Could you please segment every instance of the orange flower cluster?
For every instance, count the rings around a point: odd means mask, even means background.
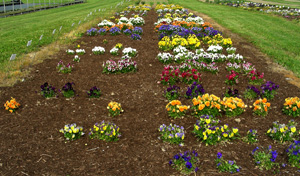
[[[222,102],[221,102],[223,106],[223,110],[225,111],[226,115],[226,116],[233,117],[239,115],[245,111],[245,109],[246,105],[244,103],[242,99],[235,97],[225,97]]]
[[[242,99],[235,97],[225,97],[222,102],[221,102],[224,107],[225,108],[229,108],[233,110],[237,108],[243,108],[244,110],[245,106],[245,105]]]
[[[300,99],[297,97],[290,97],[285,99],[285,104],[284,102],[285,109],[292,109],[294,111],[298,111],[296,110],[300,108]]]
[[[188,109],[189,109],[189,106],[184,105],[183,106],[179,100],[174,100],[170,102],[166,105],[166,109],[168,112],[169,116],[175,118],[175,119],[178,118],[183,117]]]
[[[192,29],[194,27],[201,27],[203,26],[194,22],[179,21],[175,21],[171,23],[173,24],[171,25],[183,26],[181,27]]]
[[[270,107],[270,103],[266,101],[268,100],[265,97],[264,99],[260,99],[255,101],[253,105],[254,107],[255,108],[253,110],[255,114],[264,116],[267,115],[268,111]]]
[[[220,115],[221,107],[221,102],[220,98],[212,94],[211,95],[207,94],[205,94],[203,95],[193,99],[193,105],[195,105],[191,108],[194,109],[194,115],[198,116],[205,115],[211,115],[216,116]]]
[[[212,25],[208,22],[204,22],[202,25],[202,26],[205,30],[207,27],[212,27]]]
[[[208,95],[210,94],[205,94],[202,96],[198,96],[198,97],[193,99],[193,104],[194,106],[198,106],[198,109],[201,110],[205,108],[206,107],[213,108],[217,108],[218,110],[221,109],[221,103],[220,98],[214,95],[215,94]]]
[[[20,104],[14,99],[16,98],[11,97],[11,100],[10,101],[6,101],[5,105],[4,103],[5,110],[7,110],[11,113],[15,112],[15,110],[17,110],[20,106]]]
[[[114,25],[110,28],[107,29],[109,30],[114,27],[118,27],[121,31],[128,29],[132,29],[130,30],[134,29],[133,25],[127,24],[116,24],[118,25]]]
[[[111,102],[109,103],[107,108],[113,110],[111,111],[121,110],[121,104],[116,102]]]
[[[285,101],[283,109],[283,112],[288,115],[292,115],[294,117],[300,116],[300,99],[297,97],[288,97],[290,98],[286,98]]]

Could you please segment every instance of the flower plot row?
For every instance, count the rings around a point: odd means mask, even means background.
[[[136,49],[129,47],[122,49],[122,56],[120,60],[116,61],[112,60],[113,59],[108,60],[104,63],[103,64],[103,73],[124,73],[133,72],[137,71],[137,65],[136,61],[132,61],[131,58],[136,56],[138,52],[137,51]],[[62,73],[71,73],[74,66],[70,63],[66,65],[64,64],[62,60],[58,62],[57,69],[57,70]],[[110,54],[114,56],[118,56],[120,51],[123,47],[122,43],[118,43],[110,50]],[[105,48],[100,46],[95,46],[92,50],[93,54],[98,55],[104,54],[105,52]],[[81,55],[85,54],[85,50],[83,49],[76,49],[76,54],[80,54]],[[75,55],[73,59],[74,62],[80,62],[80,59],[78,55]],[[75,54],[75,50],[68,49],[66,52],[71,55]]]
[[[238,2],[232,1],[224,1],[220,0],[216,3],[220,4],[234,7],[241,8],[245,10],[253,11],[257,11],[262,12],[268,14],[273,14],[281,16],[287,19],[292,19],[299,20],[300,18],[300,9],[298,8],[292,8],[284,6],[268,4],[264,3],[250,2],[246,2],[240,1],[242,2],[236,1]]]
[[[161,51],[171,51],[174,53],[158,53],[157,59],[164,64],[177,64],[165,66],[161,76],[160,82],[165,85],[171,85],[165,92],[165,96],[170,102],[165,106],[169,116],[173,118],[179,118],[185,116],[190,108],[192,112],[191,115],[200,118],[194,126],[193,132],[196,137],[207,145],[212,145],[221,141],[225,141],[240,138],[237,128],[228,128],[228,125],[220,126],[220,121],[216,117],[224,114],[229,117],[234,117],[243,113],[247,107],[236,90],[230,89],[224,93],[224,99],[222,100],[217,96],[206,94],[201,82],[201,71],[207,71],[214,73],[218,73],[220,64],[227,60],[227,64],[224,67],[230,74],[226,76],[225,84],[234,85],[239,83],[239,77],[242,75],[247,76],[249,84],[260,86],[261,92],[255,86],[247,87],[243,97],[251,99],[262,98],[253,102],[253,114],[262,116],[266,116],[271,106],[267,100],[273,99],[279,86],[270,81],[265,83],[264,74],[257,71],[254,65],[244,60],[243,56],[235,54],[236,50],[233,46],[230,38],[224,38],[221,32],[214,29],[209,23],[205,23],[203,19],[189,12],[185,9],[177,5],[159,5],[155,9],[159,15],[158,20],[155,24],[155,30],[158,34],[159,41],[158,46]],[[300,133],[296,129],[296,124],[292,119],[287,125],[274,122],[273,127],[265,131],[269,137],[282,143],[289,141],[296,140]],[[195,159],[197,154],[196,152],[186,152],[174,156],[174,159],[170,160],[169,164],[180,171],[184,174],[188,174],[199,171],[199,160]],[[163,140],[170,143],[182,144],[185,136],[184,127],[171,124],[168,126],[163,124],[159,129]],[[272,151],[270,146],[267,151],[252,151],[255,162],[260,168],[269,169],[279,164],[274,162],[277,157],[277,151]],[[232,173],[240,171],[241,167],[237,166],[234,161],[225,161],[219,152],[216,160],[216,164],[219,171],[227,171]],[[293,115],[294,117],[299,116],[300,103],[296,103],[298,97],[287,98],[282,109],[283,113]],[[176,99],[180,98],[179,87],[174,85],[180,81],[190,85],[187,89],[185,98],[193,98],[193,106],[183,105]],[[248,143],[254,143],[258,141],[258,135],[257,130],[249,130],[246,137],[241,138]],[[291,156],[289,152],[288,156],[300,159],[300,153]],[[195,54],[192,50],[196,50]]]

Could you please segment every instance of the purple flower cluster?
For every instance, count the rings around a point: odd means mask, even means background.
[[[193,82],[193,84],[189,87],[187,88],[186,95],[185,97],[189,99],[191,99],[202,95],[206,92],[205,91],[202,85],[201,84],[197,84],[197,82]]]
[[[234,89],[228,88],[224,95],[224,97],[239,97],[240,96],[237,89]]]
[[[170,160],[169,163],[171,166],[179,170],[184,174],[188,174],[194,171],[195,172],[196,172],[200,169],[197,166],[199,162],[198,156],[199,157],[197,152],[193,151],[194,152],[187,151],[183,153],[181,153],[174,155],[173,160]]]
[[[207,29],[206,27],[204,31],[205,33],[206,34],[211,37],[212,37],[219,34],[222,35],[222,32],[219,31],[214,29],[211,27],[207,27]]]
[[[87,35],[91,36],[95,36],[97,33],[97,29],[96,28],[92,28],[88,30],[87,31]]]
[[[59,91],[63,93],[63,96],[67,98],[74,97],[75,95],[75,90],[74,90],[72,85],[76,85],[72,82],[72,83],[69,82],[67,83],[63,86],[62,91],[60,89]]]
[[[289,159],[289,163],[293,166],[295,166],[299,168],[300,168],[300,141],[294,141],[294,143],[290,145],[288,149],[286,151],[288,155]]]
[[[117,35],[121,34],[121,30],[117,27],[114,27],[109,30],[110,34],[114,36],[115,35]]]
[[[260,96],[260,91],[254,86],[248,86],[245,92],[245,98],[252,99],[256,98]]]
[[[56,94],[56,92],[55,87],[52,86],[46,82],[44,84],[40,86],[41,90],[41,95],[45,97],[46,98],[54,97]]]
[[[131,35],[132,33],[133,32],[129,29],[126,29],[122,32],[126,35]]]
[[[132,34],[131,37],[132,40],[141,40],[141,36],[138,34]]]
[[[71,85],[75,85],[72,81],[72,83],[69,82],[67,83],[63,86],[62,91],[74,91],[73,86]]]
[[[100,89],[95,86],[93,87],[88,91],[87,92],[88,97],[91,98],[99,98],[101,96],[101,92]]]
[[[140,35],[144,34],[143,33],[143,29],[140,27],[135,27],[132,32],[132,33]]]
[[[275,94],[276,94],[276,91],[279,87],[279,85],[277,85],[274,83],[270,81],[268,81],[263,85],[261,86],[262,92],[261,91],[261,96],[262,98],[273,99]]]
[[[216,30],[215,30],[211,27],[207,27],[206,29],[195,27],[194,27],[191,29],[187,29],[181,26],[173,25],[163,25],[158,28],[159,38],[160,41],[163,37],[167,36],[171,38],[176,35],[180,36],[184,38],[188,38],[188,36],[193,35],[193,34],[197,36],[197,38],[201,38],[207,36],[213,37],[214,36],[218,34],[222,34],[220,31]]]
[[[165,90],[165,97],[170,101],[178,99],[180,95],[179,94],[180,87],[179,87],[175,85],[172,86],[171,84],[171,86],[166,89],[168,90]]]
[[[107,29],[105,28],[100,28],[98,32],[100,35],[105,35],[107,31]]]

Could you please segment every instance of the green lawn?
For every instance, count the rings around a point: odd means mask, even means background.
[[[206,14],[221,25],[229,29],[233,32],[239,34],[250,42],[251,42],[276,62],[284,66],[295,73],[299,78],[300,76],[300,25],[280,17],[263,14],[259,12],[251,12],[244,10],[225,6],[200,2],[196,0],[169,0],[169,3],[179,4],[192,10]]]
[[[87,21],[93,19],[93,18],[107,16],[109,10],[110,12],[111,6],[115,9],[116,4],[122,1],[118,0],[107,0],[103,1],[97,0],[88,0],[87,3],[80,4],[59,8],[41,11],[28,14],[5,18],[0,19],[0,36],[1,40],[0,51],[0,71],[4,72],[6,67],[9,60],[11,54],[17,54],[17,56],[21,56],[23,54],[37,49],[36,47],[38,43],[40,37],[43,33],[43,38],[40,43],[42,45],[46,45],[51,43],[57,37],[60,26],[63,26],[60,34],[69,32],[73,29],[78,27],[78,23],[80,20],[83,24],[85,17]],[[32,40],[32,44],[30,47],[26,47],[26,45],[29,40]],[[106,12],[102,11],[99,12],[99,10],[104,8],[108,9]],[[126,4],[131,4],[134,2],[125,2],[123,6],[124,8]],[[87,17],[87,13],[93,12],[92,16]],[[55,28],[56,30],[54,37],[54,39],[52,33]],[[72,27],[73,22],[76,24]],[[97,12],[93,13],[95,9]]]

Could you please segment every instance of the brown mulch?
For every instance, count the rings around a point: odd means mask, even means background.
[[[236,122],[234,118],[221,117],[222,124],[227,124],[231,127],[238,127],[240,134],[244,137],[249,129],[257,129],[259,134],[259,143],[252,145],[247,144],[239,140],[230,143],[207,146],[197,140],[191,132],[196,118],[188,116],[183,119],[172,120],[168,116],[165,109],[167,102],[163,95],[166,86],[157,83],[164,66],[156,58],[158,52],[158,38],[153,29],[157,16],[152,9],[145,18],[146,23],[143,27],[144,33],[141,41],[135,41],[124,35],[114,36],[84,36],[74,44],[74,48],[78,44],[87,51],[81,58],[80,63],[75,63],[75,67],[71,74],[61,74],[56,71],[56,66],[60,58],[65,63],[72,62],[72,56],[62,51],[52,59],[46,60],[42,63],[35,66],[29,78],[11,87],[1,88],[1,102],[8,100],[12,96],[23,105],[15,114],[11,114],[3,109],[0,112],[0,175],[181,175],[177,171],[170,167],[168,163],[173,156],[181,151],[194,150],[199,153],[201,162],[199,175],[219,175],[215,162],[217,152],[222,152],[225,159],[230,160],[235,160],[242,168],[239,175],[272,175],[275,171],[261,171],[255,167],[251,152],[256,146],[265,146],[272,145],[273,149],[279,151],[278,162],[287,164],[287,158],[285,151],[289,144],[282,144],[276,143],[265,135],[272,122],[278,120],[283,124],[294,118],[282,114],[281,110],[285,98],[300,95],[300,89],[288,83],[284,76],[270,70],[263,56],[258,57],[251,50],[252,45],[248,43],[240,43],[234,46],[238,48],[237,52],[245,57],[247,61],[253,63],[258,71],[264,71],[266,79],[274,82],[280,86],[276,98],[270,102],[272,108],[266,118],[257,117],[253,115],[250,109],[238,117],[242,122]],[[126,47],[137,48],[138,56],[132,59],[138,62],[138,72],[125,74],[102,74],[102,66],[103,62],[113,57],[108,52],[116,43],[121,43]],[[103,120],[113,122],[119,126],[122,136],[118,142],[106,142],[89,138],[87,134],[94,124]],[[158,139],[159,135],[157,128],[162,124],[169,124],[171,123],[186,127],[185,145],[182,147],[165,143]],[[40,87],[45,81],[60,89],[66,82],[74,82],[77,95],[74,99],[66,99],[61,94],[58,98],[46,99],[39,94]],[[224,82],[227,72],[224,66],[220,68],[219,74],[203,73],[203,86],[206,92],[220,96],[224,93],[227,86]],[[85,136],[73,142],[66,142],[59,130],[71,122],[84,127]],[[117,117],[109,117],[106,107],[111,100],[121,103],[125,112]],[[88,99],[86,91],[94,86],[99,87],[103,94],[99,99]],[[286,175],[294,175],[298,173],[297,169],[288,166],[277,172]],[[103,46],[106,50],[105,55],[93,55],[91,51],[94,46]],[[242,78],[236,88],[242,93],[248,85],[246,78]],[[184,95],[187,85],[181,86],[182,95]],[[183,104],[192,104],[190,100],[182,99]],[[107,39],[109,44],[103,45],[102,40]],[[245,101],[249,106],[253,101]],[[250,47],[239,47],[244,44]],[[299,123],[300,119],[294,119]]]

